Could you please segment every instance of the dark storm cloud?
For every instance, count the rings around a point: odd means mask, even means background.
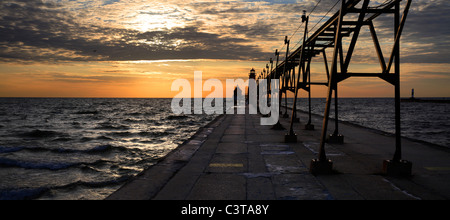
[[[142,53],[138,57],[151,60],[154,59],[255,59],[256,57],[264,55],[256,46],[243,45],[245,43],[251,43],[249,40],[240,38],[227,37],[223,37],[217,34],[200,32],[198,27],[193,26],[182,28],[175,28],[169,31],[155,31],[135,34],[131,37],[137,40],[145,40],[148,42],[162,42],[162,44],[157,46],[150,46],[139,49],[135,47],[135,52]]]
[[[417,4],[413,1],[411,10],[404,31],[404,36],[402,39],[403,43],[409,43],[413,45],[417,45],[414,53],[404,54],[404,61],[416,63],[424,62],[437,63],[446,63],[450,62],[450,13],[450,2],[447,0],[441,1],[422,1]]]
[[[446,0],[437,0],[433,1],[425,0],[413,0],[411,6],[401,40],[402,55],[401,59],[403,63],[448,63],[450,55],[450,12],[450,1]],[[389,38],[388,42],[393,42],[393,37],[394,33],[393,26],[393,19],[392,15],[382,15],[375,20],[375,24],[378,36],[380,40]],[[313,25],[324,15],[329,11],[328,16],[332,15],[338,11],[340,7],[339,3],[331,10],[336,3],[336,0],[322,0],[312,14],[311,25]],[[285,5],[277,5],[278,11],[284,11],[287,13],[299,13],[303,10],[307,10],[307,15],[313,10],[319,0],[305,0],[303,4],[292,4],[288,7]],[[371,1],[369,7],[374,7],[385,2],[385,0]],[[362,35],[370,38],[370,34],[366,31]],[[403,1],[401,11],[403,13],[404,6],[406,1]],[[322,23],[328,20],[324,19]],[[386,53],[386,57],[390,55]],[[366,42],[371,43],[371,41]]]
[[[0,11],[3,15],[0,19],[0,57],[5,58],[15,58],[21,60],[32,60],[39,61],[48,59],[53,60],[76,60],[85,59],[94,55],[94,48],[101,47],[99,40],[90,40],[89,37],[98,33],[106,33],[114,30],[91,26],[81,26],[75,22],[77,19],[53,4],[44,3],[39,1],[30,1],[25,4],[13,3],[1,4]],[[68,56],[67,52],[72,52],[72,56]]]
[[[238,34],[244,34],[246,37],[246,39],[260,39],[273,41],[280,40],[276,38],[275,37],[277,32],[276,31],[273,24],[267,24],[263,22],[256,22],[255,24],[249,25],[243,25],[235,24],[230,26],[230,27],[233,31],[233,33]]]
[[[50,4],[39,1],[28,1],[25,5],[20,0],[0,5],[0,14],[4,15],[0,19],[0,59],[5,60],[43,61],[106,60],[111,61],[134,60],[183,59],[243,59],[248,60],[257,59],[264,55],[256,46],[252,46],[248,40],[239,38],[225,37],[215,34],[202,32],[197,25],[161,31],[153,31],[142,33],[134,30],[102,27],[91,24],[79,24],[76,17],[71,16],[69,12],[63,10],[55,4]]]
[[[5,0],[0,6],[0,61],[113,61],[136,60],[181,59],[227,59],[264,60],[271,55],[262,51],[258,44],[258,40],[271,41],[281,41],[280,36],[289,35],[295,30],[285,29],[290,26],[286,23],[280,23],[282,16],[292,13],[301,16],[302,10],[312,11],[318,0],[306,0],[296,4],[291,1],[273,1],[266,4],[257,4],[253,7],[238,2],[220,3],[193,3],[193,7],[198,10],[199,15],[210,16],[207,18],[229,19],[233,21],[237,19],[245,20],[245,16],[251,14],[261,14],[260,18],[252,23],[246,22],[242,23],[236,22],[219,27],[214,33],[204,31],[205,24],[201,22],[191,23],[187,26],[166,30],[149,31],[144,33],[129,29],[114,28],[93,23],[81,23],[79,18],[58,3],[49,3],[38,0]],[[429,1],[418,0],[413,2],[402,39],[402,51],[408,51],[402,54],[402,62],[447,63],[450,56],[450,31],[448,27],[450,6],[448,0]],[[380,37],[392,37],[392,16],[377,18],[377,32]],[[318,20],[335,4],[335,0],[322,0],[312,15],[311,21]],[[333,14],[338,8],[337,6],[329,15]],[[140,12],[144,13],[157,13],[155,12]]]
[[[401,62],[414,63],[448,63],[450,55],[450,29],[448,24],[450,23],[450,17],[448,12],[450,11],[450,3],[446,0],[437,1],[420,0],[412,2],[411,6],[402,35],[401,41],[402,55]],[[375,25],[380,38],[392,39],[394,35],[393,26],[393,20],[392,16],[380,16],[376,21]],[[401,13],[403,12],[403,8],[401,8]]]

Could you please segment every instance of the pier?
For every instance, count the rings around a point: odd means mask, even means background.
[[[293,125],[297,121],[295,112],[300,91],[305,90],[311,100],[311,85],[328,86],[328,91],[326,97],[326,106],[322,123],[322,132],[320,138],[319,153],[317,158],[312,160],[310,170],[316,174],[328,174],[332,172],[333,162],[327,157],[325,146],[326,140],[338,143],[344,143],[344,137],[340,132],[338,122],[338,84],[343,81],[352,77],[376,77],[385,81],[393,86],[395,101],[395,131],[396,139],[394,153],[392,159],[385,158],[384,163],[384,172],[391,174],[411,175],[412,162],[402,159],[401,126],[400,111],[400,42],[402,33],[411,4],[411,0],[404,1],[400,0],[387,0],[381,4],[375,5],[369,0],[339,0],[321,19],[328,16],[331,11],[340,4],[340,9],[318,28],[313,32],[309,28],[309,18],[305,10],[301,20],[301,24],[298,29],[304,27],[303,37],[300,46],[290,53],[290,39],[287,35],[284,41],[286,48],[284,61],[278,64],[280,52],[275,51],[276,61],[275,67],[269,70],[266,64],[266,70],[256,79],[279,79],[281,83],[280,102],[284,93],[285,100],[290,92],[294,94],[294,99],[288,133],[284,136],[286,142],[297,142],[298,135],[294,132]],[[348,71],[357,48],[356,45],[361,39],[359,35],[365,31],[370,33],[380,66],[379,72],[365,73]],[[380,45],[380,40],[376,30],[375,21],[381,17],[388,19],[392,19],[394,24],[392,28],[394,35],[392,39],[381,39],[393,43],[390,55],[387,62]],[[312,72],[310,66],[317,55],[322,55],[327,81],[319,82],[311,81],[311,75],[319,75],[320,73]],[[333,94],[334,94],[335,116],[334,130],[330,135],[327,131]],[[332,53],[330,65],[326,54],[329,48]],[[308,123],[306,127],[312,130],[314,125]],[[289,118],[287,107],[284,116]],[[314,25],[313,30],[320,22],[320,21]],[[272,58],[269,63],[274,63]],[[395,15],[390,17],[385,15]]]
[[[400,102],[400,40],[412,0],[387,0],[381,4],[375,4],[370,0],[339,0],[310,30],[309,17],[304,11],[298,30],[304,29],[299,47],[290,50],[290,38],[286,36],[284,42],[286,49],[284,59],[280,59],[280,51],[276,50],[274,56],[257,77],[253,68],[249,78],[268,81],[267,98],[271,95],[270,80],[278,79],[281,83],[278,95],[280,103],[280,122],[274,126],[260,126],[261,115],[246,115],[223,115],[202,129],[189,141],[174,151],[157,164],[142,173],[111,195],[108,199],[199,200],[275,200],[378,199],[412,199],[450,199],[450,149],[408,139],[401,137]],[[391,135],[354,125],[339,122],[338,101],[338,83],[352,77],[377,77],[392,85],[395,99],[395,134]],[[379,72],[366,73],[349,71],[359,37],[365,31],[370,34],[380,66]],[[311,86],[327,86],[326,105],[323,118],[311,114]],[[392,20],[393,36],[389,39],[380,39],[376,30],[376,20],[381,17]],[[311,75],[323,74],[311,71],[311,64],[316,56],[321,56],[325,71],[324,81],[311,81]],[[296,111],[297,99],[301,91],[308,92],[309,113]],[[392,42],[391,54],[385,58],[380,42]],[[281,107],[282,98],[286,99],[293,95],[293,105]],[[331,104],[335,105],[335,120],[330,119]],[[333,15],[327,15],[336,7],[340,9]],[[318,26],[321,20],[328,17],[327,21]],[[327,49],[332,55],[330,60],[327,56]],[[328,127],[329,123],[334,123],[334,128]]]
[[[304,124],[296,124],[293,129],[299,136],[298,143],[284,143],[285,130],[274,130],[269,126],[261,126],[259,122],[261,115],[247,115],[223,115],[202,129],[188,141],[175,150],[157,164],[149,168],[133,179],[107,198],[111,200],[345,200],[349,199],[364,200],[430,200],[450,198],[450,188],[447,184],[450,180],[450,150],[445,148],[402,138],[404,157],[414,162],[412,175],[406,178],[386,175],[382,173],[382,159],[393,156],[390,150],[395,141],[395,136],[351,124],[341,123],[340,130],[346,137],[344,144],[325,144],[328,156],[333,162],[333,172],[329,175],[314,175],[309,172],[310,161],[318,156],[318,149],[321,132],[320,126],[315,130],[304,130]],[[312,115],[312,122],[319,125],[322,117]],[[297,112],[302,121],[307,122],[308,114]],[[281,124],[285,127],[289,127],[290,119],[281,119]]]

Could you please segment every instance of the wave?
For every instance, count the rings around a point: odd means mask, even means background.
[[[111,151],[115,149],[118,150],[122,151],[126,150],[126,148],[121,146],[115,146],[107,144],[105,145],[100,145],[93,148],[87,149],[76,149],[64,148],[52,149],[49,151],[60,153],[103,153]]]
[[[49,162],[27,161],[23,161],[7,158],[0,158],[0,167],[16,167],[28,169],[40,169],[57,170],[66,169],[70,167],[82,164],[83,163],[56,162]]]
[[[140,112],[132,112],[130,113],[126,113],[123,115],[132,116],[139,116],[143,114]]]
[[[26,148],[24,147],[8,147],[0,146],[0,153],[10,153],[20,151]]]
[[[169,120],[174,120],[185,119],[189,117],[185,115],[170,115],[166,118]]]
[[[102,130],[129,130],[130,128],[130,127],[123,125],[118,125],[107,123],[101,123],[103,124],[99,124],[95,129]]]
[[[0,189],[0,200],[29,200],[36,199],[44,195],[51,190],[74,189],[78,186],[81,186],[95,188],[99,188],[108,186],[112,186],[122,184],[134,176],[131,175],[124,175],[113,179],[101,181],[79,181],[60,186],[54,186],[34,188],[28,188],[6,189]]]
[[[135,133],[129,132],[113,132],[109,133],[110,136],[119,137],[130,137],[135,136]]]
[[[97,137],[94,139],[101,140],[114,140],[112,138],[102,135]]]
[[[114,140],[113,138],[103,135],[99,135],[101,136],[93,137],[82,137],[80,140],[80,142],[89,142],[95,140],[110,141]]]
[[[175,115],[170,113],[170,99],[144,99],[140,100],[132,99],[55,99],[47,100],[27,99],[25,105],[21,99],[1,106],[0,113],[12,117],[0,116],[0,136],[5,138],[0,141],[0,168],[10,171],[14,175],[13,170],[23,170],[25,175],[32,175],[43,172],[42,182],[34,183],[25,189],[23,184],[12,182],[6,182],[12,189],[3,190],[0,185],[0,198],[33,198],[49,189],[37,187],[53,187],[56,183],[52,173],[67,173],[69,181],[78,181],[78,177],[86,182],[79,182],[72,185],[82,185],[86,187],[100,187],[122,180],[110,180],[119,176],[134,174],[143,167],[147,167],[169,151],[173,144],[177,144],[179,139],[183,140],[190,135],[191,130],[200,127],[200,123],[213,117],[186,115]],[[51,190],[51,194],[64,197],[71,194],[71,189],[64,189],[63,195]],[[14,181],[13,177],[3,181]],[[27,121],[20,120],[28,115]],[[41,198],[51,197],[50,193]],[[166,148],[167,142],[172,143]]]
[[[136,134],[142,137],[160,137],[167,136],[173,134],[173,133],[165,131],[153,131],[149,132],[147,131],[143,131],[145,132],[140,132]]]
[[[99,114],[99,111],[95,110],[86,110],[82,111],[78,111],[72,114],[77,114],[81,115],[88,114],[95,114],[93,115]]]
[[[127,148],[122,146],[115,146],[107,144],[105,145],[100,145],[92,148],[86,149],[82,149],[60,148],[56,148],[34,147],[26,147],[22,146],[18,147],[6,147],[0,146],[0,153],[10,153],[25,150],[37,152],[47,151],[55,153],[103,153],[108,152],[114,150],[124,151],[128,149]]]
[[[51,170],[53,171],[66,169],[74,167],[78,167],[93,166],[108,163],[111,161],[101,159],[91,162],[55,162],[33,161],[23,161],[14,159],[6,158],[0,158],[0,167],[15,167],[27,169],[42,169]]]
[[[162,131],[143,131],[141,132],[113,132],[109,133],[110,136],[123,138],[128,137],[162,137],[174,134],[172,132]]]
[[[54,171],[59,170],[67,169],[73,167],[98,165],[102,163],[107,163],[111,161],[101,159],[91,162],[77,162],[55,161],[26,161],[18,159],[13,159],[5,157],[0,157],[0,167],[17,167],[27,169],[45,169]],[[127,147],[108,145],[100,145],[93,148],[87,149],[77,149],[63,148],[51,149],[40,147],[0,147],[0,153],[8,153],[15,152],[23,150],[34,151],[48,151],[54,153],[59,153],[66,154],[71,153],[94,154],[100,154],[114,150],[121,151],[126,151]]]
[[[107,186],[120,184],[130,179],[134,175],[124,175],[126,176],[117,177],[119,178],[109,180],[101,181],[91,181],[87,182],[83,181],[79,181],[75,183],[74,184],[78,186],[83,186],[92,187],[96,188],[103,187]]]
[[[39,139],[50,138],[55,137],[68,136],[67,134],[54,131],[41,130],[37,129],[32,131],[19,134],[18,136],[28,138],[34,138]]]
[[[71,141],[74,139],[67,137],[60,137],[62,138],[57,138],[51,141],[56,142],[66,142]]]
[[[49,188],[42,187],[40,188],[30,188],[14,189],[10,189],[0,190],[0,200],[26,200],[33,199],[37,198],[42,195],[46,192],[50,190]]]
[[[144,123],[148,121],[141,119],[132,119],[128,118],[122,121],[125,123],[133,124],[138,123]]]

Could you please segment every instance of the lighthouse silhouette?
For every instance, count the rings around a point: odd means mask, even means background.
[[[254,68],[253,67],[250,71],[249,75],[249,79],[253,79],[256,80],[256,72]],[[250,101],[249,100],[249,88],[247,89],[246,98],[246,102]]]

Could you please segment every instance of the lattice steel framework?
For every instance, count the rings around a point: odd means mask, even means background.
[[[305,26],[302,45],[290,53],[289,48],[290,40],[286,37],[285,42],[287,46],[285,60],[278,64],[279,52],[275,53],[277,61],[275,67],[268,71],[264,78],[271,79],[280,79],[281,85],[281,94],[285,94],[286,99],[288,90],[294,93],[294,99],[289,130],[285,140],[297,140],[293,130],[293,125],[295,121],[297,98],[300,90],[308,91],[309,103],[309,120],[307,125],[311,126],[311,85],[322,85],[328,87],[321,137],[319,153],[317,161],[322,162],[329,161],[326,155],[325,148],[332,96],[334,92],[336,121],[334,135],[338,135],[338,83],[352,77],[378,77],[393,85],[395,93],[395,133],[396,141],[393,161],[402,161],[401,144],[400,109],[400,40],[412,0],[407,0],[405,4],[401,4],[402,0],[389,0],[378,6],[369,6],[372,0],[341,0],[340,10],[331,17],[309,37],[308,28],[309,16],[303,15],[302,20]],[[381,71],[373,73],[360,73],[348,71],[353,55],[363,27],[368,27],[378,59]],[[391,54],[386,58],[381,48],[379,38],[375,28],[374,21],[383,14],[393,14],[394,34]],[[322,55],[327,77],[325,82],[311,82],[311,75],[316,73],[311,72],[311,63],[314,57]],[[332,57],[329,61],[326,53],[328,49],[332,51]],[[345,45],[343,43],[344,38],[350,39],[350,43]],[[401,15],[401,6],[404,10]],[[346,53],[343,51],[347,45]]]

